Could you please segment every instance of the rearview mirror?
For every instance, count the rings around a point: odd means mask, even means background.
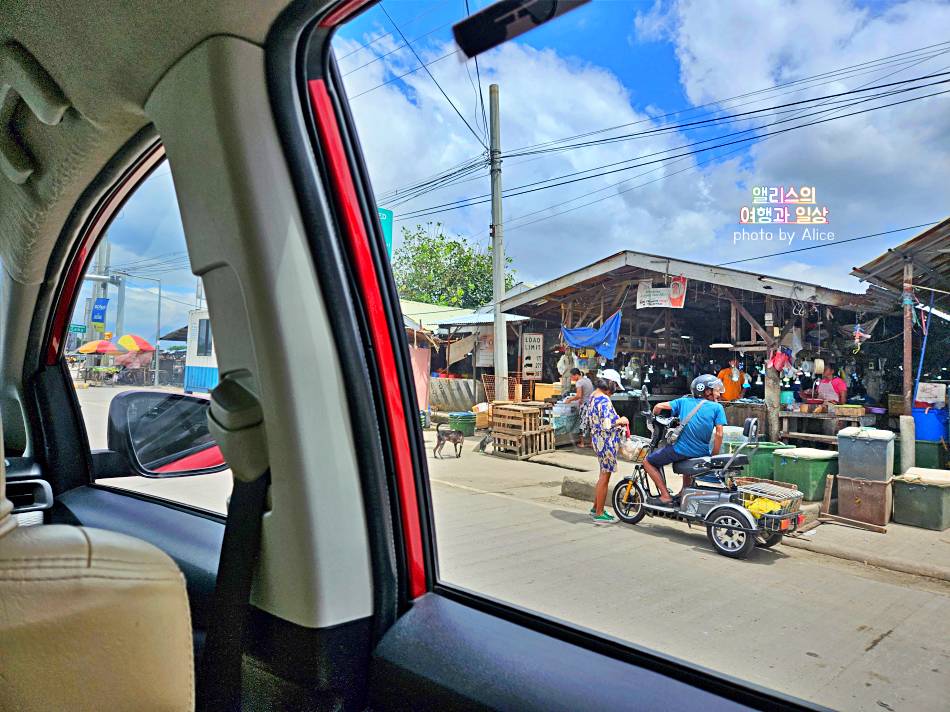
[[[117,395],[111,400],[108,417],[107,445],[110,450],[122,454],[137,473],[149,477],[167,477],[200,474],[225,470],[228,466],[208,429],[207,416],[210,400],[196,396],[156,391],[127,391]]]
[[[504,43],[590,1],[591,0],[501,0],[471,15],[453,26],[453,32],[458,46],[468,58],[472,58]]]

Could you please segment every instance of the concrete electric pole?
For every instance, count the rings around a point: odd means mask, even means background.
[[[503,235],[500,121],[499,98],[499,88],[497,84],[490,84],[490,157],[492,241],[493,259],[494,347],[495,394],[496,399],[503,400],[508,398],[507,333],[501,303],[505,293],[505,257]]]

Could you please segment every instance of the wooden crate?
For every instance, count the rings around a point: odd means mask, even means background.
[[[555,436],[553,427],[547,426],[538,431],[527,433],[517,433],[492,430],[494,454],[503,457],[522,460],[540,454],[554,451]]]
[[[541,410],[537,407],[521,405],[509,405],[501,406],[495,405],[492,410],[491,425],[493,431],[497,430],[501,432],[516,433],[527,433],[539,431],[541,427]]]
[[[542,426],[542,430],[538,434],[538,454],[543,453],[554,452],[555,448],[555,434],[553,426],[549,425],[545,426]]]
[[[906,414],[904,410],[904,398],[902,394],[888,394],[888,414],[894,416],[902,415]]]

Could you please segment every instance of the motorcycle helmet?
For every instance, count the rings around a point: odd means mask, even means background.
[[[695,378],[692,382],[690,388],[692,395],[698,398],[705,397],[706,392],[711,389],[718,391],[720,393],[724,391],[724,385],[720,379],[710,374],[704,374]]]

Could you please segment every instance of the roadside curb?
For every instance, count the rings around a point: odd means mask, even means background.
[[[892,557],[867,555],[839,546],[810,541],[804,539],[787,537],[782,540],[783,545],[788,546],[867,565],[903,573],[931,578],[943,581],[950,582],[950,568],[908,561]]]

